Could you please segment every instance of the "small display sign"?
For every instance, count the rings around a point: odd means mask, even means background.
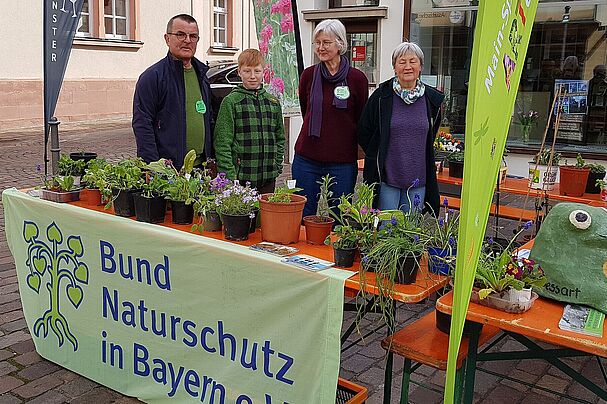
[[[365,61],[366,57],[366,46],[353,46],[352,49],[352,61]]]

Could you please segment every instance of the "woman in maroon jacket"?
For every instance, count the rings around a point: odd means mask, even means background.
[[[301,76],[299,86],[299,98],[303,120],[303,124],[295,146],[295,154],[292,166],[292,177],[297,180],[297,186],[303,189],[302,194],[308,197],[303,216],[316,214],[317,198],[319,191],[318,181],[326,174],[335,177],[336,183],[332,189],[334,197],[353,192],[357,174],[357,124],[368,97],[368,82],[364,73],[350,66],[348,59],[343,54],[347,51],[346,30],[339,20],[323,20],[315,29],[313,35],[314,50],[320,62],[304,70]]]

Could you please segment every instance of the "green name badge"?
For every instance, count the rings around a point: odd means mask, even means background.
[[[206,107],[205,103],[201,100],[197,100],[195,106],[197,112],[202,114],[206,113]]]
[[[349,86],[338,86],[334,88],[334,93],[335,97],[341,100],[345,100],[349,98],[350,96]]]

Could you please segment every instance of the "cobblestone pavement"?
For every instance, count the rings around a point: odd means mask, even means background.
[[[83,403],[129,403],[138,401],[122,395],[41,358],[36,352],[24,319],[19,296],[14,262],[7,245],[4,224],[3,207],[0,211],[0,403],[58,403],[62,402]],[[575,402],[543,390],[547,389],[571,395],[584,402],[598,403],[599,399],[563,374],[540,361],[504,361],[483,366],[476,378],[475,401],[485,403],[539,403],[546,404]],[[41,182],[36,175],[35,165],[42,162],[42,135],[31,131],[26,133],[0,133],[0,188],[35,186]],[[100,130],[85,125],[61,133],[61,147],[64,152],[81,151],[95,152],[111,161],[135,155],[135,147],[132,132],[128,126],[115,124]],[[366,386],[369,390],[369,403],[381,403],[383,398],[384,351],[380,346],[383,330],[342,354],[340,376]],[[423,366],[412,376],[411,403],[441,403],[445,373]],[[435,300],[431,299],[419,304],[398,306],[397,314],[399,327],[432,310]],[[600,369],[595,358],[576,358],[563,360],[596,383],[603,383]],[[402,372],[402,358],[396,357],[392,401],[397,402]],[[521,349],[514,340],[505,339],[493,349]],[[364,333],[375,325],[365,320],[361,327]],[[347,312],[344,319],[351,320],[354,316]],[[523,381],[527,384],[514,383],[511,379]]]

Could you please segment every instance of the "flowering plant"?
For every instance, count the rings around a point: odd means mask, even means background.
[[[355,249],[357,246],[361,236],[361,231],[353,228],[352,226],[344,224],[340,224],[334,227],[333,233],[338,237],[335,241],[332,241],[331,236],[327,236],[325,240],[325,245],[332,245],[336,249]]]
[[[517,290],[523,289],[526,285],[540,287],[547,281],[540,266],[531,260],[519,259],[513,247],[514,240],[524,231],[530,229],[534,222],[528,221],[514,236],[507,246],[503,249],[498,248],[493,244],[491,239],[485,244],[480,256],[475,278],[475,283],[480,287],[479,294],[479,298],[483,299],[492,293],[500,293],[505,291],[509,288],[513,288]]]
[[[445,131],[440,131],[436,138],[434,142],[434,149],[440,151],[446,151],[450,152],[461,151],[463,150],[464,146],[463,142],[455,138],[449,133],[443,132]]]
[[[528,112],[519,111],[517,114],[518,123],[522,126],[525,127],[530,127],[539,119],[539,115],[538,112],[533,110],[529,110]]]
[[[226,185],[222,192],[217,194],[215,197],[215,203],[217,212],[221,214],[236,215],[247,215],[254,217],[253,211],[258,201],[257,189],[251,188],[249,181],[244,187],[236,181]]]
[[[443,203],[444,211],[444,215],[440,213],[424,223],[424,229],[429,239],[428,245],[439,249],[452,251],[456,249],[459,225],[459,215],[460,214],[449,208],[449,202],[447,198],[444,198]]]
[[[298,83],[297,56],[291,0],[255,0],[255,17],[259,43],[259,49],[265,59],[266,64],[264,68],[264,82],[268,91],[280,100],[283,112],[295,112],[299,109]]]

